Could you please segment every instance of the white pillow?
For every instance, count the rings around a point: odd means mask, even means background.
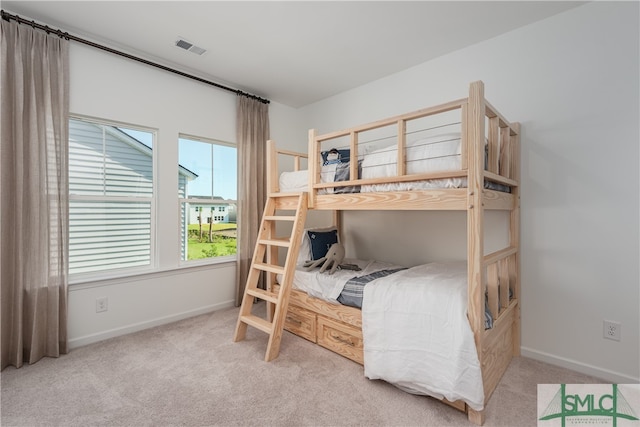
[[[406,146],[407,167],[406,174],[412,174],[425,173],[446,170],[460,170],[461,133],[450,133],[437,135],[410,142]],[[393,145],[375,151],[365,156],[362,165],[362,179],[393,176],[397,175],[397,146]]]

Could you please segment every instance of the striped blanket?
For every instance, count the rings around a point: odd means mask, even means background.
[[[362,301],[364,289],[366,285],[374,280],[381,278],[405,269],[406,268],[397,268],[395,269],[388,269],[377,271],[367,275],[355,277],[352,278],[347,281],[340,295],[336,300],[342,304],[355,307],[362,308]]]

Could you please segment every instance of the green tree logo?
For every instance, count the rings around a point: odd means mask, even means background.
[[[561,419],[562,427],[565,427],[567,418],[576,417],[582,417],[585,424],[591,424],[597,418],[603,419],[610,418],[614,427],[617,427],[617,423],[618,419],[625,419],[633,421],[639,420],[633,409],[618,388],[617,384],[613,384],[611,394],[607,393],[597,393],[575,394],[567,393],[566,384],[561,384],[559,389],[546,408],[539,420],[544,421],[557,418]]]

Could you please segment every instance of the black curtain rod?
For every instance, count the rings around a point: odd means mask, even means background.
[[[235,89],[192,75],[160,64],[123,52],[90,41],[70,34],[59,29],[55,29],[23,18],[6,12],[1,9],[1,18],[7,21],[14,20],[19,23],[29,25],[32,27],[45,31],[47,34],[52,33],[61,38],[74,41],[120,56],[182,76],[188,78],[243,96],[254,99],[265,104],[269,104],[270,100]]]

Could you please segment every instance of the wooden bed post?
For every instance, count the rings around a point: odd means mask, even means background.
[[[484,85],[480,80],[470,84],[467,112],[467,118],[466,135],[469,160],[468,165],[468,191],[467,224],[468,300],[468,316],[473,333],[481,366],[483,350],[482,345],[482,335],[484,331],[484,282],[483,278],[484,238],[483,222],[484,210],[483,206],[484,162],[485,113]],[[475,424],[482,425],[484,421],[484,411],[475,411],[468,408],[468,418]]]
[[[484,106],[484,90],[483,83],[478,81],[471,84],[467,112],[467,138],[469,159],[468,180],[467,238],[469,289],[468,295],[469,303],[469,319],[478,347],[481,343],[480,334],[484,329],[484,310],[482,265],[484,248],[483,247],[483,220],[482,197],[483,188],[484,140],[485,111]]]
[[[276,150],[276,145],[274,140],[267,140],[267,163],[268,167],[267,180],[267,194],[279,192],[278,175],[279,171],[277,155]]]
[[[279,183],[278,176],[279,172],[278,159],[278,155],[276,149],[276,144],[274,140],[267,140],[267,168],[266,181],[267,195],[279,192]],[[276,246],[268,248],[266,256],[266,261],[270,264],[279,264],[278,249]],[[266,289],[270,291],[273,289],[273,286],[276,282],[276,277],[274,273],[265,272],[266,285]],[[275,304],[267,302],[266,307],[268,321],[272,322],[275,311]],[[270,226],[270,235],[276,236],[275,223]]]
[[[514,207],[510,214],[510,246],[516,248],[515,259],[515,275],[516,279],[515,288],[515,294],[518,300],[521,301],[521,289],[520,244],[520,164],[521,160],[520,143],[520,123],[513,123],[512,127],[515,133],[512,137],[512,158],[510,159],[513,166],[511,170],[511,178],[518,182],[518,186],[512,187],[512,191],[514,198]],[[513,345],[513,356],[520,356],[521,352],[520,348],[521,344],[521,305],[518,303],[514,317],[513,331],[512,335]]]
[[[316,191],[313,187],[315,182],[320,182],[319,177],[320,172],[318,154],[318,149],[315,142],[317,131],[314,129],[310,129],[308,133],[308,168],[309,174],[308,197],[308,206],[311,210],[315,205]]]

